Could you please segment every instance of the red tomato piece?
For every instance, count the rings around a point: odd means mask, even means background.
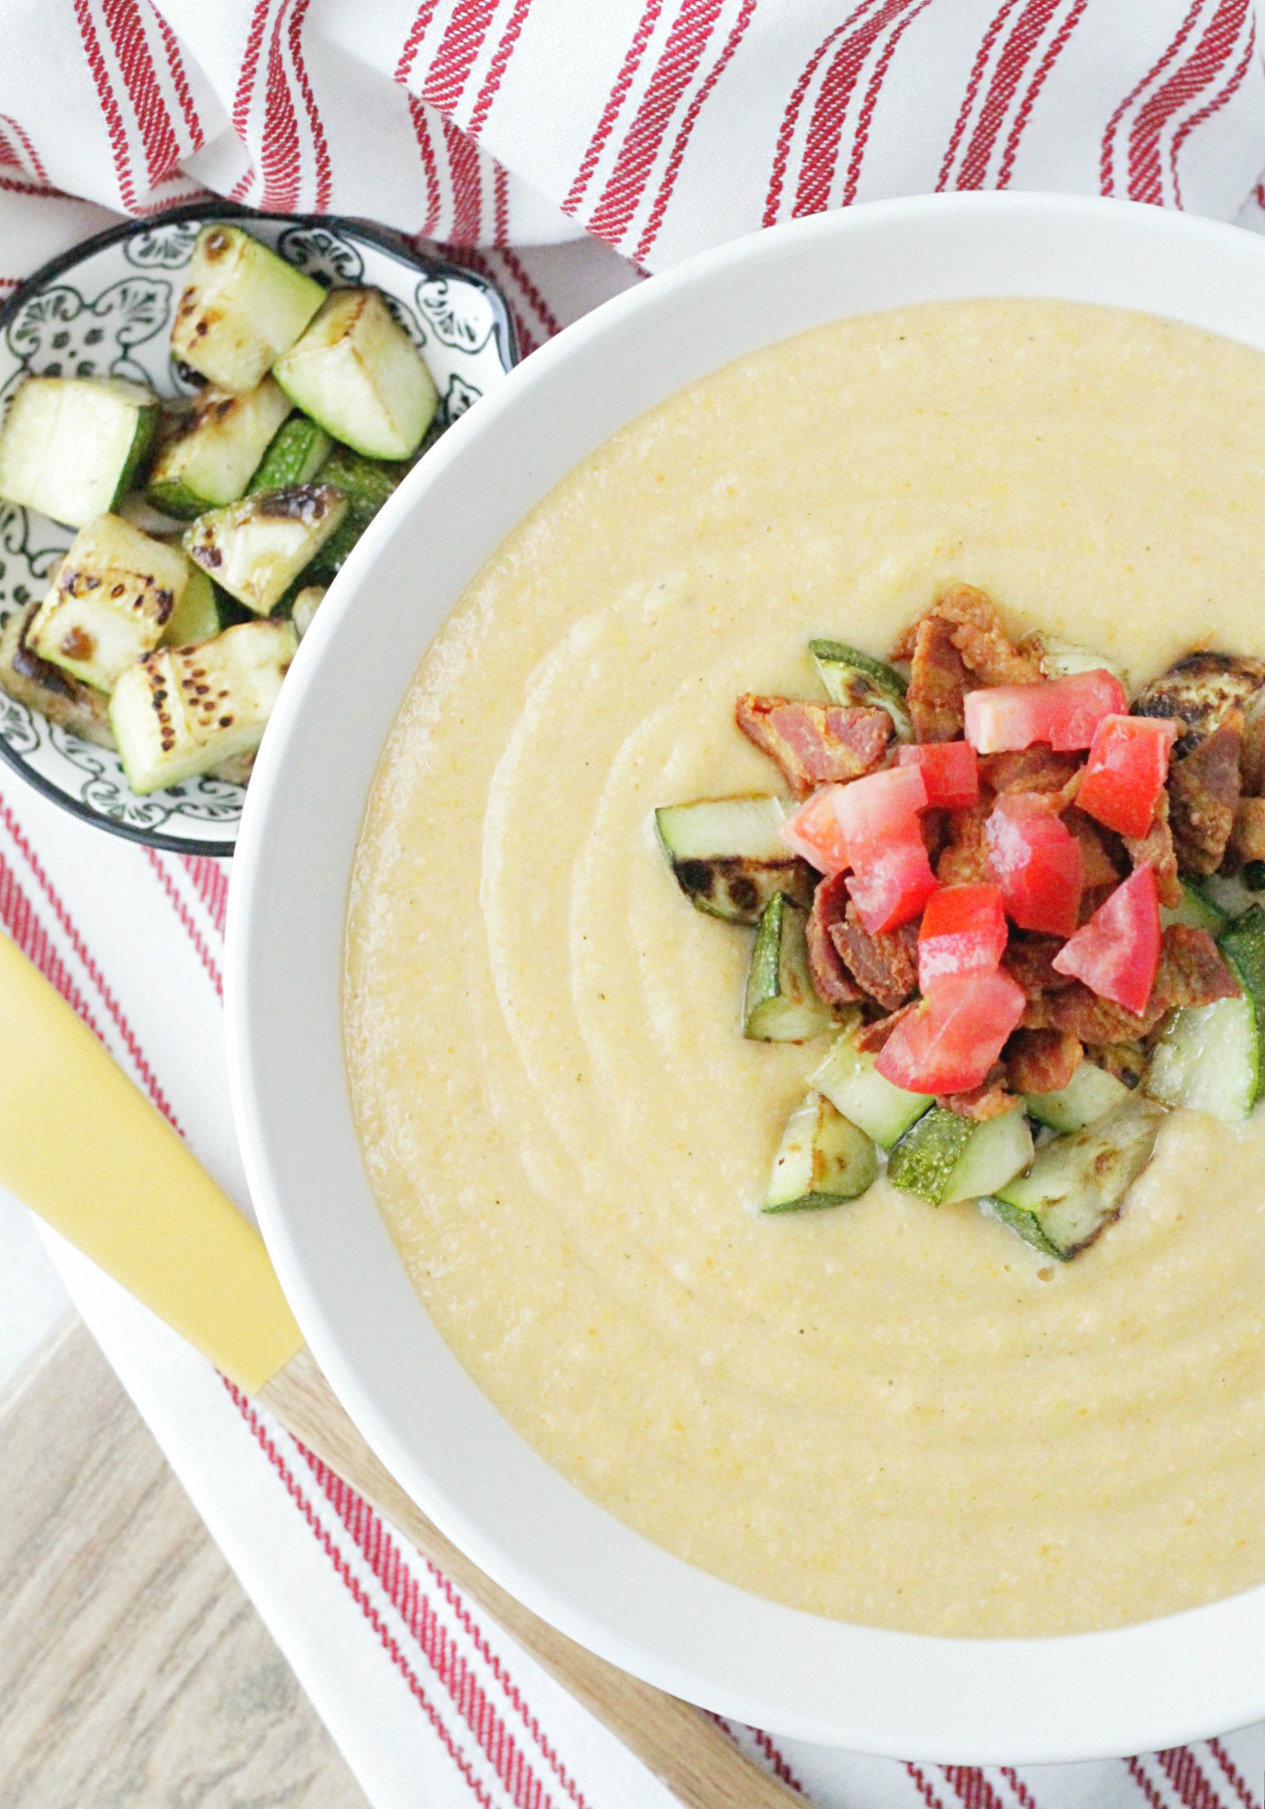
[[[1046,741],[1058,752],[1089,748],[1098,724],[1106,715],[1125,713],[1129,697],[1120,681],[1105,668],[1029,685],[991,687],[966,694],[964,705],[966,739],[982,754],[1019,750]]]
[[[1083,927],[1076,931],[1052,960],[1056,970],[1080,980],[1095,993],[1138,1015],[1144,1011],[1151,997],[1160,961],[1162,937],[1157,884],[1152,866],[1142,866],[1114,890]]]
[[[928,801],[927,787],[920,767],[894,767],[857,779],[833,789],[834,806],[850,858],[849,864],[855,869],[908,830]]]
[[[986,823],[992,871],[1000,887],[1007,916],[1021,928],[1069,937],[1076,930],[1083,882],[1082,852],[1079,841],[1039,796],[1018,792],[1001,795]]]
[[[916,919],[937,887],[916,816],[902,829],[871,849],[858,852],[853,841],[848,844],[855,855],[854,870],[844,883],[867,931],[874,936],[892,930]]]
[[[1078,806],[1109,828],[1127,837],[1142,838],[1150,829],[1167,776],[1169,757],[1178,732],[1176,721],[1116,714],[1105,717],[1096,728],[1077,801]]]
[[[779,836],[789,847],[819,871],[828,876],[841,872],[850,864],[841,826],[835,806],[835,795],[845,789],[841,783],[818,788],[779,825]]]
[[[990,971],[998,967],[1007,942],[1008,932],[1000,888],[989,884],[965,884],[940,888],[928,899],[920,928],[918,958],[919,988],[924,994],[943,976],[975,971]]]
[[[914,1092],[939,1095],[970,1091],[983,1084],[1009,1036],[1018,1025],[1026,1005],[1024,990],[1002,969],[946,976],[935,982],[918,1007],[895,1026],[875,1061],[876,1070],[895,1085]]]
[[[977,802],[979,797],[978,761],[976,751],[967,740],[901,746],[898,755],[899,766],[917,766],[922,772],[926,786],[928,806],[952,809],[965,808]]]

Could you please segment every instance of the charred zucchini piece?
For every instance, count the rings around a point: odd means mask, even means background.
[[[110,702],[110,719],[130,786],[141,795],[178,784],[256,749],[298,644],[292,625],[285,621],[252,621],[233,627],[200,646],[160,649],[129,668],[120,678]]]
[[[184,593],[168,621],[159,644],[165,646],[195,645],[210,639],[227,628],[249,619],[249,613],[215,585],[201,568],[190,565]]]
[[[205,227],[198,236],[172,331],[173,354],[219,388],[236,393],[248,392],[260,384],[276,360],[294,345],[322,305],[326,293],[320,285],[288,263],[238,226],[216,224]]]
[[[1250,1008],[1254,1033],[1252,1105],[1257,1104],[1265,1093],[1265,912],[1259,904],[1254,904],[1223,931],[1218,942],[1219,951],[1242,989],[1243,1000]]]
[[[1091,1061],[1083,1060],[1077,1067],[1070,1083],[1059,1091],[1027,1097],[1026,1108],[1030,1117],[1060,1132],[1079,1132],[1096,1122],[1125,1101],[1130,1095],[1130,1089],[1119,1079]]]
[[[406,459],[417,451],[438,407],[438,393],[425,363],[377,290],[361,288],[335,290],[298,343],[278,361],[274,374],[293,402],[335,438],[371,458]]]
[[[317,585],[308,585],[299,590],[294,597],[291,608],[290,617],[299,638],[303,638],[310,628],[318,609],[326,594],[325,587]]]
[[[336,446],[322,470],[321,480],[339,490],[347,498],[348,510],[343,522],[322,548],[304,576],[318,583],[328,583],[338,571],[370,522],[403,478],[408,467],[399,463],[367,458],[345,446]]]
[[[249,484],[249,493],[309,483],[325,465],[333,444],[328,434],[313,421],[301,413],[292,413],[278,429]]]
[[[330,486],[317,483],[264,492],[198,518],[185,534],[183,543],[191,560],[207,572],[223,589],[257,615],[267,615],[341,522],[347,510],[346,499]]]
[[[847,707],[881,707],[891,716],[897,737],[905,741],[912,740],[912,722],[905,702],[906,682],[893,667],[853,647],[827,640],[814,640],[809,644],[820,678],[832,702]]]
[[[1165,1115],[1163,1107],[1135,1095],[1093,1126],[1075,1134],[1056,1137],[1039,1148],[1030,1169],[980,1203],[1042,1253],[1067,1262],[1094,1241],[1121,1212],[1129,1189],[1150,1160],[1157,1134]]]
[[[883,1148],[890,1150],[934,1104],[933,1096],[912,1093],[894,1085],[876,1071],[873,1054],[856,1048],[857,1024],[842,1031],[825,1060],[811,1077],[811,1084]]]
[[[108,721],[106,696],[33,653],[25,644],[24,632],[41,605],[34,601],[26,609],[13,611],[0,634],[0,689],[58,726],[96,745],[112,749],[116,745]]]
[[[185,590],[190,568],[178,549],[153,539],[114,516],[104,515],[78,532],[62,564],[55,583],[28,628],[25,641],[33,653],[102,691],[110,691],[123,671],[157,645]]]
[[[1183,896],[1180,905],[1173,907],[1161,907],[1161,921],[1166,926],[1176,923],[1199,929],[1205,929],[1215,936],[1224,928],[1230,916],[1239,913],[1223,910],[1207,888],[1206,882],[1199,884],[1187,879],[1180,882]],[[1247,909],[1246,900],[1238,908]]]
[[[187,520],[241,498],[291,409],[287,397],[269,377],[254,389],[239,395],[213,388],[202,391],[161,447],[150,473],[146,495],[151,504],[173,518]]]
[[[872,1140],[840,1114],[826,1098],[811,1092],[806,1101],[789,1116],[774,1162],[761,1211],[771,1213],[830,1207],[861,1197],[872,1185],[878,1174],[878,1155]]]
[[[938,1206],[989,1195],[1027,1168],[1033,1158],[1033,1139],[1024,1113],[1019,1107],[993,1118],[976,1122],[937,1105],[920,1117],[889,1154],[888,1176],[893,1185]]]
[[[696,908],[732,922],[756,924],[771,898],[780,892],[805,909],[810,906],[816,879],[810,868],[785,845],[777,831],[785,815],[782,804],[773,797],[753,795],[707,800],[656,809],[655,824],[661,848],[677,882]]]
[[[31,508],[57,522],[80,528],[115,507],[128,489],[151,444],[158,416],[158,398],[144,386],[116,379],[33,377],[26,379],[12,397],[0,436],[0,498]]]
[[[1247,998],[1229,998],[1201,1007],[1182,1008],[1175,1013],[1155,1047],[1145,1085],[1147,1093],[1167,1105],[1201,1111],[1231,1123],[1243,1120],[1250,1114],[1260,1089],[1260,1056],[1255,1014]]]
[[[1244,706],[1265,683],[1265,662],[1243,656],[1206,651],[1190,654],[1144,688],[1134,700],[1131,713],[1143,716],[1177,720],[1180,726],[1174,754],[1181,757],[1218,728],[1234,708]]]
[[[746,984],[744,1007],[744,1035],[751,1040],[802,1043],[835,1027],[833,1012],[818,998],[811,981],[804,930],[805,913],[779,892],[767,903],[757,929]]]

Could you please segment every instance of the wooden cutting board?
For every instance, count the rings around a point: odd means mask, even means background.
[[[69,1315],[0,1398],[0,1809],[150,1809],[179,1802],[208,1809],[367,1809],[366,1800],[282,1657],[84,1326]]]

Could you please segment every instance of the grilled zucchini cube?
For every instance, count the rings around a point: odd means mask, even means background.
[[[308,585],[299,590],[294,598],[290,613],[290,618],[300,639],[307,633],[326,594],[326,588],[319,585]]]
[[[1055,1137],[1038,1150],[1030,1168],[980,1203],[1040,1252],[1066,1262],[1090,1244],[1120,1215],[1129,1189],[1149,1162],[1164,1114],[1162,1108],[1136,1095],[1081,1132]]]
[[[249,614],[217,587],[199,567],[189,566],[185,591],[164,628],[159,646],[187,646],[199,644],[213,638],[225,629],[249,619]]]
[[[192,519],[209,509],[241,499],[290,411],[290,403],[277,384],[268,377],[254,389],[240,395],[217,389],[204,389],[160,449],[150,472],[147,491],[149,502],[173,518]]]
[[[123,672],[157,645],[185,590],[190,568],[180,552],[107,513],[80,530],[63,561],[52,589],[40,606],[26,634],[26,644],[34,654],[99,690],[110,692]]]
[[[248,486],[250,493],[308,483],[315,477],[325,463],[332,449],[331,437],[314,422],[296,411],[279,427]]]
[[[322,305],[325,290],[238,226],[218,224],[204,228],[197,239],[172,331],[172,353],[219,388],[238,394],[258,386],[278,358],[292,347]]]
[[[766,1214],[831,1207],[861,1197],[877,1178],[879,1162],[875,1143],[822,1096],[814,1092],[789,1117],[777,1152],[761,1208]]]
[[[371,458],[406,459],[416,452],[438,408],[438,391],[422,359],[376,289],[334,290],[302,338],[276,365],[274,375],[295,404],[338,440]]]
[[[116,506],[129,487],[151,444],[158,416],[158,398],[144,386],[116,379],[28,377],[13,395],[0,435],[0,497],[70,526],[81,527]]]
[[[31,652],[25,641],[25,632],[40,606],[36,601],[23,610],[13,611],[0,634],[0,690],[58,726],[93,744],[113,749],[115,742],[108,723],[107,700],[103,694]]]
[[[278,620],[241,623],[200,646],[159,649],[128,669],[119,680],[111,700],[110,718],[130,787],[141,794],[176,785],[253,751],[259,744],[298,643],[291,623]]]
[[[199,517],[185,534],[183,543],[191,560],[209,574],[225,590],[256,615],[267,616],[344,518],[348,505],[345,496],[330,486],[317,483],[261,492],[232,505]]]
[[[322,549],[305,576],[313,582],[327,584],[337,573],[370,522],[401,481],[408,467],[397,462],[369,459],[340,444],[334,448],[321,471],[321,481],[332,485],[348,498],[348,512],[339,528]]]

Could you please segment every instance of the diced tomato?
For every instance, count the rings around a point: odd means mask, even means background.
[[[992,870],[1000,887],[1007,916],[1019,927],[1068,937],[1076,930],[1083,880],[1081,844],[1039,794],[1003,793],[985,824]]]
[[[987,883],[941,887],[928,899],[919,932],[918,970],[920,991],[927,993],[932,985],[944,976],[976,971],[990,971],[998,967],[1007,942],[1008,932],[1000,888]]]
[[[1071,751],[1090,747],[1098,723],[1106,716],[1127,711],[1128,696],[1121,682],[1105,668],[1029,685],[997,686],[967,693],[964,703],[965,735],[977,751],[984,754],[1019,750],[1039,742],[1047,742],[1057,751]]]
[[[853,869],[858,868],[869,855],[880,850],[907,830],[928,802],[927,787],[920,767],[896,767],[885,769],[832,789],[833,801]]]
[[[978,761],[975,749],[966,741],[901,745],[898,755],[899,766],[917,766],[923,773],[929,806],[952,809],[965,808],[977,802],[979,795]]]
[[[1078,806],[1109,828],[1125,836],[1140,838],[1148,833],[1166,780],[1169,760],[1178,725],[1172,720],[1113,714],[1104,718],[1096,728],[1077,801]]]
[[[1052,961],[1055,970],[1083,981],[1095,993],[1138,1015],[1145,1010],[1154,987],[1161,954],[1162,936],[1156,878],[1151,865],[1142,866],[1113,891],[1083,927],[1072,935]]]
[[[849,859],[838,814],[835,808],[835,794],[843,792],[845,786],[838,784],[819,787],[779,825],[779,836],[790,848],[823,874],[832,875],[847,869]]]
[[[913,1092],[940,1095],[974,1090],[983,1083],[1010,1035],[1018,1025],[1026,1004],[1024,991],[1003,969],[946,976],[935,982],[917,1008],[897,1023],[875,1061],[876,1070],[894,1084]]]
[[[889,835],[882,843],[862,851],[850,839],[849,846],[854,855],[854,869],[845,882],[866,930],[874,935],[893,930],[916,919],[937,887],[916,816],[902,829]]]

